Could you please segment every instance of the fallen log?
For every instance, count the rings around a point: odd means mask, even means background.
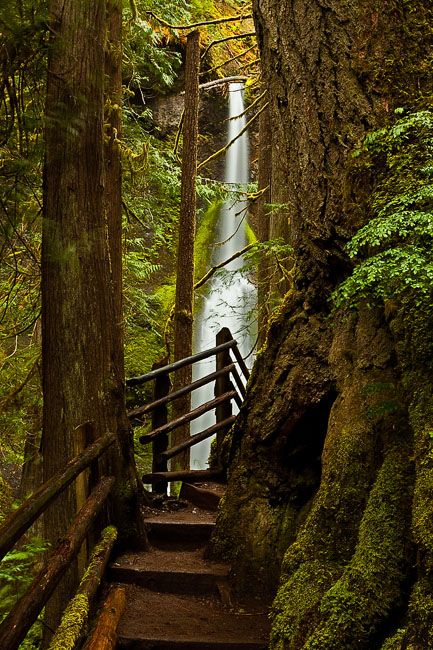
[[[59,626],[50,643],[49,650],[73,650],[85,635],[85,629],[89,619],[89,610],[102,578],[112,549],[117,537],[117,529],[111,526],[104,529],[99,542],[94,549],[90,562],[81,581],[76,594],[67,607],[63,615]]]
[[[101,609],[97,619],[96,624],[91,636],[82,650],[115,650],[117,642],[117,630],[120,619],[126,606],[126,592],[124,587],[117,587],[111,590]]]

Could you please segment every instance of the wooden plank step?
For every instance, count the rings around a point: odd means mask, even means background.
[[[263,650],[267,649],[269,634],[269,622],[266,612],[249,611],[236,613],[226,608],[216,599],[156,593],[143,588],[127,585],[127,607],[119,626],[119,636],[118,647],[136,650]]]
[[[211,512],[200,511],[191,506],[189,509],[175,512],[165,512],[157,513],[145,519],[146,526],[148,530],[149,541],[153,545],[160,546],[162,545],[173,548],[185,546],[199,546],[208,542],[215,527],[215,514]]]
[[[176,551],[170,551],[155,549],[150,552],[136,553],[126,553],[120,556],[109,566],[108,579],[114,582],[121,582],[136,585],[157,591],[184,594],[202,595],[219,593],[218,583],[228,578],[229,568],[226,564],[216,563],[203,558],[203,549]]]
[[[188,501],[199,508],[202,508],[213,512],[217,511],[221,499],[225,491],[224,485],[218,484],[199,484],[195,485],[183,482],[180,492],[180,497]]]

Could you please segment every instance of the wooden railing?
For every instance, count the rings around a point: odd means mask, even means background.
[[[151,431],[140,438],[142,444],[153,443],[153,453],[152,472],[143,476],[143,482],[153,484],[153,490],[161,493],[166,491],[168,481],[186,480],[190,481],[209,479],[219,476],[224,472],[221,467],[198,471],[188,470],[173,472],[168,472],[168,461],[185,450],[216,434],[218,450],[224,437],[236,419],[233,413],[232,404],[234,400],[240,409],[245,395],[245,382],[249,377],[249,372],[236,343],[228,328],[224,328],[217,334],[215,347],[170,364],[155,368],[146,374],[127,380],[127,386],[134,387],[154,380],[153,398],[152,402],[129,411],[128,415],[131,421],[141,423],[146,415],[151,414]],[[175,400],[191,392],[215,381],[214,398],[172,421],[168,421],[168,405]],[[209,358],[214,356],[217,362],[215,371],[185,386],[174,392],[170,392],[170,374],[183,367]],[[177,428],[196,419],[214,408],[216,412],[216,423],[199,433],[193,435],[179,444],[169,448],[168,434]]]
[[[167,472],[167,462],[180,452],[215,434],[219,445],[236,418],[231,411],[233,399],[240,408],[245,394],[245,382],[249,377],[249,372],[229,330],[225,327],[217,336],[215,347],[177,362],[159,367],[144,375],[128,380],[127,385],[132,386],[154,381],[153,401],[128,413],[132,422],[152,413],[152,430],[141,438],[142,444],[153,442],[153,473],[143,476],[143,481],[154,483],[158,492],[172,480],[199,480],[221,475],[222,468],[201,471]],[[96,485],[57,546],[49,553],[31,584],[0,625],[0,650],[17,650],[69,567],[76,558],[85,539],[94,529],[95,521],[108,498],[115,482],[115,477],[100,477],[96,461],[116,442],[116,435],[110,433],[100,438],[68,463],[64,469],[47,481],[0,525],[0,561],[6,555],[55,500],[63,492],[86,470],[90,470],[89,485]],[[51,642],[50,650],[60,647],[73,648],[82,642],[86,634],[89,609],[81,606],[84,600],[90,605],[96,594],[116,538],[117,532],[112,526],[102,531],[99,543],[95,545],[88,569],[84,574],[76,594],[65,611],[62,621]],[[168,405],[178,398],[214,381],[216,397],[172,422],[168,422]],[[170,374],[179,368],[212,357],[216,357],[216,371],[174,392],[170,392]],[[186,422],[190,422],[212,409],[216,409],[216,423],[173,448],[168,448],[168,433]],[[114,588],[108,596],[106,604],[101,610],[101,618],[109,610],[113,625],[118,620],[125,603],[125,595],[121,588]],[[96,623],[92,637],[85,648],[99,647],[98,635],[106,635],[104,625]],[[64,638],[68,639],[65,647]]]
[[[50,597],[68,568],[77,556],[84,540],[91,530],[96,519],[111,492],[115,481],[114,477],[101,477],[88,498],[55,548],[51,551],[29,587],[0,625],[0,649],[5,650],[14,650],[18,648]],[[116,438],[115,434],[109,434],[99,439],[67,464],[65,468],[46,482],[12,514],[5,521],[0,527],[0,560],[4,557],[28,530],[36,520],[73,481],[86,469],[90,467],[95,479],[97,474],[94,463],[114,444]],[[116,537],[116,531],[111,527],[104,530],[91,560],[92,570],[92,579],[83,580],[77,593],[84,594],[88,602],[94,597]],[[77,624],[74,633],[78,640],[83,635],[87,616],[83,616],[82,621]]]

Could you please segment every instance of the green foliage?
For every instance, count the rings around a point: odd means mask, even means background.
[[[9,552],[0,563],[0,617],[4,618],[17,601],[23,594],[32,582],[34,574],[34,568],[41,558],[41,554],[47,549],[47,544],[42,540],[37,538],[33,538],[20,549],[15,549]]]
[[[362,300],[382,302],[392,298],[404,301],[405,307],[413,314],[431,315],[433,308],[431,293],[433,274],[432,244],[433,240],[433,111],[421,111],[398,119],[392,126],[375,131],[366,138],[362,150],[357,152],[369,170],[377,176],[377,182],[369,206],[371,218],[365,226],[358,231],[348,245],[348,253],[356,262],[353,274],[333,293],[336,307],[343,306],[355,307]]]
[[[24,593],[30,585],[44,553],[48,547],[47,543],[38,538],[33,538],[21,548],[10,551],[3,559],[0,563],[0,620],[3,620],[15,604]],[[26,638],[20,646],[20,650],[29,650],[40,647],[40,643],[42,635],[42,626],[39,619],[31,628]]]

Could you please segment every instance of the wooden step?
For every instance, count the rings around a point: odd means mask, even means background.
[[[183,482],[180,493],[180,497],[188,501],[197,507],[211,511],[216,512],[223,494],[224,494],[225,488],[222,484],[199,484],[195,485]]]
[[[183,546],[188,547],[196,547],[207,543],[215,527],[215,516],[213,513],[195,512],[185,512],[170,512],[146,518],[145,521],[148,531],[148,535],[151,545],[167,548],[167,547],[178,548]]]
[[[269,622],[266,612],[249,611],[236,613],[224,607],[217,599],[205,598],[198,598],[169,594],[162,594],[127,584],[127,607],[119,627],[118,647],[133,650],[263,650],[267,649],[269,634]]]
[[[192,594],[197,595],[218,594],[221,587],[221,581],[226,581],[229,573],[229,567],[224,564],[216,563],[203,559],[203,549],[178,551],[168,551],[155,549],[150,552],[134,553],[127,553],[120,556],[109,566],[108,577],[109,581],[133,584],[157,591],[179,594]]]

